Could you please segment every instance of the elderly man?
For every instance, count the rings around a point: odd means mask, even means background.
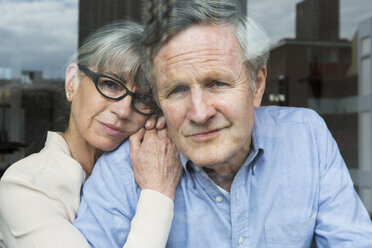
[[[268,40],[264,32],[251,21],[240,14],[234,1],[191,0],[178,1],[167,24],[163,29],[157,43],[150,39],[150,50],[151,66],[148,71],[154,78],[154,88],[159,105],[164,114],[169,135],[181,153],[184,173],[174,198],[174,217],[166,247],[219,247],[309,247],[314,237],[318,247],[372,247],[372,224],[367,212],[356,193],[346,167],[335,142],[322,119],[313,111],[295,108],[265,107],[259,108],[265,87]],[[139,189],[134,180],[129,158],[129,146],[128,141],[114,152],[103,156],[97,163],[83,190],[82,206],[75,224],[94,247],[120,247],[125,243],[138,200]],[[132,139],[131,149],[140,149],[140,141],[137,137]],[[143,143],[149,142],[145,135]]]

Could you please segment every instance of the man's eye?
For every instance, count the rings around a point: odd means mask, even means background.
[[[213,81],[208,85],[211,87],[221,87],[229,85],[228,84],[224,82],[220,81]]]
[[[181,94],[187,91],[187,87],[183,86],[179,86],[175,88],[169,93],[169,96],[179,94]]]

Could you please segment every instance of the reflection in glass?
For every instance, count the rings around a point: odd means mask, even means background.
[[[362,94],[365,95],[370,95],[371,93],[371,69],[370,71],[371,66],[371,62],[370,57],[368,57],[363,59],[362,60]]]

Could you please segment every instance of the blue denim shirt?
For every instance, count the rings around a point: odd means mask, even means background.
[[[322,119],[314,111],[298,108],[262,107],[255,111],[255,121],[252,133],[252,149],[248,157],[235,177],[227,198],[201,168],[182,157],[185,172],[177,189],[175,200],[175,214],[167,246],[172,248],[199,247],[205,248],[250,247],[309,247],[314,236],[318,247],[333,247],[372,248],[372,224],[367,212],[355,191],[349,174],[335,142]],[[93,247],[122,247],[126,240],[139,197],[140,190],[134,179],[129,156],[129,143],[125,142],[115,151],[104,155],[99,159],[90,177],[84,185],[81,206],[74,224],[82,232]]]

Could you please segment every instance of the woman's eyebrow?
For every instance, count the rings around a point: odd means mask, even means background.
[[[102,73],[104,74],[111,77],[115,78],[115,79],[124,83],[125,83],[127,82],[125,78],[123,78],[117,74],[113,72],[108,71],[110,72],[106,72]]]

